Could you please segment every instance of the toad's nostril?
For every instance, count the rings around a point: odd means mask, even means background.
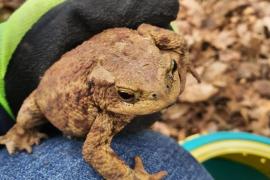
[[[159,94],[159,92],[153,92],[149,94],[148,98],[151,100],[157,100],[161,98],[162,96],[163,95]]]
[[[152,98],[155,99],[157,98],[157,94],[156,93],[152,93]]]
[[[158,94],[156,93],[151,93],[149,97],[150,99],[154,100],[158,99]]]

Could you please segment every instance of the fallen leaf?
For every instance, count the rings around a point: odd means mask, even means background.
[[[270,97],[270,81],[268,80],[258,80],[260,81],[255,81],[253,84],[255,89],[259,94],[263,96]]]
[[[204,82],[203,82],[199,84],[194,84],[186,87],[185,91],[179,96],[180,101],[193,103],[198,102],[204,101],[209,99],[211,97],[215,95],[218,91],[219,90],[212,85],[208,83]]]

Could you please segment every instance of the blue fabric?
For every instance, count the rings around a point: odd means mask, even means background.
[[[102,178],[82,160],[81,149],[83,141],[77,140],[72,140],[58,136],[44,141],[41,145],[34,147],[33,154],[19,153],[13,156],[9,156],[7,152],[4,148],[0,149],[0,179],[3,180],[24,179],[31,180],[47,179],[56,180],[75,180],[84,180],[89,179],[94,180]],[[156,172],[161,170],[165,170],[170,174],[165,178],[168,180],[208,180],[212,179],[205,169],[200,165],[196,161],[191,155],[184,150],[173,140],[156,133],[148,131],[143,131],[136,134],[122,134],[113,139],[112,147],[126,163],[133,167],[134,165],[134,156],[140,155],[148,172]]]

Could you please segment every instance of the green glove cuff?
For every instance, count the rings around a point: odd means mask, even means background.
[[[39,19],[42,16],[51,9],[65,0],[27,0],[16,12],[12,14],[8,20],[0,25],[0,103],[1,105],[13,119],[15,119],[11,109],[6,98],[5,91],[5,84],[4,79],[8,64],[16,48],[24,36]]]

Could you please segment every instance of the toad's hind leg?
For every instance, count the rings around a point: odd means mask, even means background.
[[[83,155],[84,159],[102,175],[105,179],[110,180],[119,180],[117,179],[126,180],[161,180],[167,173],[163,171],[153,174],[149,174],[144,168],[142,160],[138,157],[135,158],[135,167],[136,168],[132,169],[125,164],[125,162],[120,159],[110,146],[113,136],[117,134],[130,120],[124,120],[119,117],[103,112],[98,115],[93,124],[83,146]],[[127,116],[126,119],[130,119]]]
[[[48,137],[45,134],[38,132],[37,127],[45,122],[46,122],[35,100],[36,92],[37,91],[33,91],[24,102],[19,112],[17,117],[16,124],[8,131],[6,135],[2,136],[0,136],[0,144],[6,145],[7,151],[8,149],[9,154],[13,154],[14,153],[18,150],[25,150],[29,153],[33,152],[32,151],[32,145],[37,144],[39,144],[40,140],[40,139]]]

